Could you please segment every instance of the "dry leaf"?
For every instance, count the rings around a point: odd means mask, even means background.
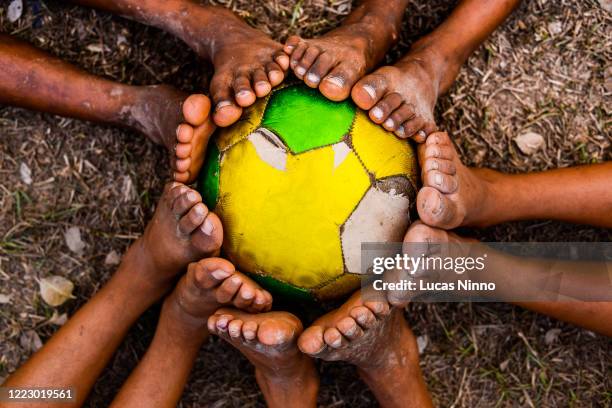
[[[531,155],[545,146],[545,141],[542,135],[534,132],[528,132],[514,138],[515,142],[521,151],[522,152],[527,155]]]
[[[7,304],[11,303],[11,296],[9,295],[0,294],[0,304]]]
[[[66,313],[61,314],[61,316],[55,309],[52,316],[48,321],[48,323],[60,326],[64,325],[67,321],[68,317]]]
[[[417,340],[418,353],[421,354],[423,353],[426,348],[428,344],[429,340],[427,335],[421,335],[423,336],[418,336],[416,340]]]
[[[31,170],[27,164],[23,162],[20,165],[19,169],[20,177],[23,183],[27,185],[31,185],[32,183],[32,179],[31,174],[32,176]]]
[[[546,345],[550,345],[556,341],[558,337],[561,332],[561,329],[555,328],[547,331],[545,335],[545,340],[544,340]]]
[[[599,3],[602,8],[608,12],[612,12],[612,0],[599,0]]]
[[[7,17],[9,21],[9,22],[13,23],[17,21],[21,16],[23,11],[23,5],[22,0],[13,0],[8,7],[7,13]]]
[[[39,283],[41,296],[47,304],[54,307],[59,306],[66,302],[69,299],[73,299],[72,292],[74,288],[74,284],[69,280],[63,277],[54,275],[42,279]]]
[[[42,346],[42,342],[38,334],[34,330],[30,330],[23,333],[20,337],[20,343],[21,347],[28,351],[33,352],[38,351]]]
[[[80,229],[77,227],[70,227],[65,233],[65,240],[68,247],[71,251],[81,256],[86,245],[82,240],[81,235]]]
[[[116,251],[112,250],[113,251],[109,252],[105,258],[105,262],[104,260],[105,265],[112,266],[117,265],[121,262],[121,257]]]

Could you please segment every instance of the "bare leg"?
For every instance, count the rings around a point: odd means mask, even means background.
[[[521,0],[462,0],[446,21],[430,34],[413,44],[410,52],[394,65],[382,67],[359,81],[352,90],[352,98],[359,107],[369,111],[370,117],[373,121],[396,133],[400,137],[413,137],[420,142],[424,141],[425,137],[436,129],[433,112],[438,96],[447,91],[458,73],[461,66],[469,56],[507,17]]]
[[[257,97],[262,97],[268,94],[272,87],[281,83],[290,61],[282,51],[282,45],[272,40],[261,32],[250,27],[227,9],[210,6],[203,6],[189,0],[75,0],[75,2],[115,13],[134,20],[163,29],[180,38],[200,56],[211,61],[216,69],[211,84],[211,94],[215,107],[213,117],[216,124],[220,126],[227,126],[239,119],[243,108],[252,105]]]
[[[146,228],[144,235],[130,247],[117,271],[107,284],[67,322],[48,342],[21,367],[2,384],[7,387],[52,387],[57,388],[74,387],[77,401],[71,406],[81,406],[96,380],[131,326],[140,315],[171,288],[174,277],[191,262],[219,251],[222,239],[222,228],[219,220],[213,213],[209,213],[196,192],[178,183],[167,185],[153,218]],[[46,403],[40,406],[50,406]]]
[[[111,81],[89,74],[30,45],[0,33],[0,103],[81,119],[126,127],[144,134],[153,141],[166,147],[170,155],[176,181],[189,182],[194,180],[201,166],[208,139],[215,127],[209,119],[210,103],[205,95],[188,95],[167,85],[151,86],[131,86]]]
[[[113,402],[112,406],[121,407],[176,407],[178,403],[189,374],[201,346],[208,336],[206,326],[208,317],[220,306],[230,304],[248,311],[257,312],[270,310],[272,299],[270,294],[262,289],[251,280],[235,270],[232,264],[220,258],[209,258],[190,265],[187,273],[180,281],[170,296],[165,300],[153,341],[139,364],[128,379]]]
[[[404,0],[365,0],[345,20],[341,26],[316,39],[304,40],[297,36],[290,37],[285,44],[284,51],[291,56],[290,65],[297,77],[304,80],[307,85],[314,88],[318,87],[327,98],[336,101],[343,100],[349,97],[352,86],[365,74],[373,69],[382,59],[392,44],[397,40],[403,15],[408,2]]]
[[[509,175],[488,169],[466,168],[461,162],[452,142],[447,134],[438,132],[431,135],[424,145],[419,145],[419,153],[422,170],[423,187],[417,195],[417,207],[421,220],[428,225],[446,229],[450,229],[460,226],[487,226],[509,221],[533,219],[550,219],[612,228],[612,190],[609,185],[612,178],[612,162],[525,174]]]
[[[356,365],[361,377],[368,385],[382,407],[411,407],[420,408],[433,406],[420,369],[416,340],[403,315],[403,310],[396,308],[390,309],[386,302],[376,301],[366,301],[362,299],[361,292],[357,292],[339,309],[329,313],[318,319],[301,335],[298,341],[299,348],[308,355],[330,361],[345,361]]]
[[[313,359],[301,353],[297,348],[296,341],[302,330],[302,324],[298,318],[286,312],[276,312],[251,314],[232,309],[222,308],[208,319],[208,328],[210,332],[218,335],[242,352],[255,367],[255,374],[257,382],[269,407],[316,407],[319,379],[314,364]]]
[[[553,271],[549,262],[534,260],[522,259],[488,248],[486,252],[488,256],[487,261],[486,276],[481,280],[497,282],[499,290],[497,294],[505,298],[512,299],[535,297],[530,291],[538,291],[542,286],[541,282],[549,278],[555,272],[564,275],[564,279],[569,280],[564,291],[576,290],[583,293],[603,296],[610,291],[609,279],[607,275],[594,280],[586,272],[584,264],[580,266],[573,262],[558,262]],[[612,313],[612,302],[568,301],[540,301],[536,302],[522,301],[512,301],[517,305],[593,331],[612,338],[612,321],[609,317]],[[411,226],[406,235],[404,241],[412,243],[470,243],[477,244],[477,242],[440,229],[430,227],[420,223],[416,223]],[[394,292],[389,300],[398,305],[402,304],[401,296]],[[479,295],[486,296],[484,292]]]

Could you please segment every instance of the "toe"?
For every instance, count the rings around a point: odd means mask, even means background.
[[[446,174],[438,170],[431,170],[426,173],[423,181],[425,186],[432,187],[445,194],[451,194],[455,192],[458,188],[458,184],[456,179],[453,175]]]
[[[397,136],[401,138],[404,138],[412,136],[405,133],[404,123],[411,118],[414,117],[414,111],[411,105],[405,104],[407,103],[402,103],[389,117],[392,121],[394,125],[394,131]]]
[[[207,207],[202,203],[198,203],[189,210],[187,214],[181,217],[179,221],[178,226],[180,232],[185,235],[190,234],[203,223],[208,213]]]
[[[242,327],[242,333],[245,340],[250,341],[254,340],[257,336],[258,329],[258,325],[256,321],[252,320],[249,320],[244,323]]]
[[[283,81],[284,77],[283,71],[279,65],[275,62],[269,62],[266,66],[266,70],[268,79],[272,87],[279,85]]]
[[[255,102],[256,98],[256,94],[251,87],[251,76],[249,70],[245,68],[237,70],[239,71],[233,83],[234,94],[235,100],[238,105],[242,107],[247,107],[251,105]]]
[[[287,55],[291,55],[301,41],[300,37],[295,35],[291,35],[286,41],[284,45],[283,50]]]
[[[190,157],[192,150],[192,145],[189,143],[178,143],[175,148],[175,154],[178,159],[185,159],[189,157]]]
[[[325,331],[323,335],[326,345],[332,348],[337,349],[341,347],[346,344],[346,341],[342,335],[339,330],[333,327],[334,328],[329,328]]]
[[[189,182],[190,177],[190,173],[188,172],[174,172],[173,175],[173,180],[177,181],[178,182],[185,183]]]
[[[369,110],[388,92],[387,82],[384,76],[375,73],[366,76],[357,82],[357,84],[353,87],[351,94],[353,101],[362,109]]]
[[[423,187],[417,195],[417,210],[420,218],[425,224],[436,227],[443,228],[454,228],[458,226],[455,221],[457,214],[456,204],[435,188],[429,187]],[[417,242],[427,242],[422,240]]]
[[[452,160],[456,154],[454,150],[451,146],[443,144],[426,144],[424,149],[424,153],[423,155],[424,159],[437,158],[448,160]]]
[[[448,160],[433,158],[427,158],[422,165],[423,177],[424,177],[426,173],[431,171],[436,170],[448,175],[456,175],[456,166],[452,161]]]
[[[211,105],[210,99],[206,96],[202,94],[193,94],[188,97],[183,104],[183,116],[188,123],[194,126],[201,126],[208,117],[210,113]]]
[[[315,46],[309,46],[305,52],[297,65],[294,70],[296,76],[300,79],[304,79],[305,74],[310,68],[320,53],[320,49]]]
[[[235,339],[241,338],[242,332],[243,321],[239,319],[236,319],[229,322],[227,329],[228,335],[229,333],[230,338]]]
[[[193,137],[194,131],[193,127],[187,124],[180,124],[177,128],[177,142],[180,143],[190,143]]]
[[[427,138],[427,140],[426,144],[429,145],[437,144],[438,145],[445,145],[452,146],[453,144],[452,139],[451,141],[450,137],[447,132],[443,132],[435,131]]]
[[[379,301],[366,301],[364,304],[367,308],[371,310],[372,313],[378,318],[388,315],[390,310],[388,303]]]
[[[302,333],[298,339],[298,348],[304,353],[309,355],[314,356],[318,354],[325,349],[325,344],[323,336],[324,329],[320,326],[311,326]]]
[[[358,74],[355,70],[351,68],[345,63],[342,63],[336,67],[326,76],[322,80],[319,88],[322,94],[332,101],[341,101],[345,99],[350,95],[351,89],[356,80],[357,80]]]
[[[216,289],[215,293],[215,297],[218,303],[223,304],[227,304],[231,302],[237,294],[241,287],[243,283],[243,279],[235,273],[231,278],[225,279],[223,283]]]
[[[198,228],[191,234],[191,242],[193,247],[194,247],[203,254],[207,254],[209,255],[217,253],[222,244],[223,236],[223,228],[220,220],[217,215],[209,211],[208,214]]]
[[[232,79],[231,74],[225,73],[221,73],[214,76],[211,82],[211,92],[212,98],[215,104],[215,110],[213,114],[214,122],[219,126],[228,126],[237,121],[240,117],[242,113],[242,108],[236,105],[234,101],[232,87],[231,89]]]
[[[264,319],[259,325],[257,336],[258,341],[262,344],[268,346],[277,346],[291,342],[296,332],[295,322],[291,322],[291,323],[280,318],[271,319]]]
[[[230,262],[221,258],[206,258],[190,265],[189,270],[193,266],[195,281],[198,287],[202,289],[211,289],[218,286],[235,273],[234,265]]]
[[[253,86],[255,90],[257,97],[263,97],[267,95],[271,90],[272,86],[268,80],[268,76],[264,70],[262,68],[256,69],[253,73]]]
[[[172,210],[175,216],[180,217],[184,216],[191,208],[197,204],[202,202],[201,195],[196,191],[192,189],[186,187],[183,189],[181,188],[177,191],[180,192],[175,199],[172,204]]]
[[[251,306],[251,311],[260,313],[271,310],[273,299],[270,293],[262,289],[258,289],[255,294],[255,297]]]
[[[425,141],[426,137],[426,133],[424,129],[426,123],[424,119],[420,116],[414,116],[405,121],[402,125],[403,131],[403,137],[410,138],[414,138],[419,142]]]
[[[352,317],[347,317],[342,319],[337,323],[336,327],[344,337],[350,341],[354,340],[361,337],[363,335],[363,331]]]
[[[322,78],[328,75],[333,66],[333,58],[327,53],[321,53],[317,58],[310,68],[304,79],[306,84],[311,87],[317,87],[320,83]]]
[[[253,283],[244,281],[240,288],[240,289],[234,299],[233,304],[236,308],[243,310],[247,310],[251,305],[254,301],[256,294],[257,289]]]
[[[388,117],[402,104],[402,97],[397,93],[391,93],[386,95],[369,111],[369,115],[372,121],[378,124],[384,123],[385,128],[387,128],[391,122],[391,128],[395,128],[394,127],[392,119],[388,124],[387,122],[390,118]]]
[[[363,330],[366,330],[370,328],[375,324],[376,320],[375,316],[370,309],[364,306],[354,307],[350,312],[350,316],[356,321]]]
[[[291,69],[296,69],[302,57],[308,48],[308,46],[306,42],[301,40],[299,42],[292,53],[290,59],[290,65]]]
[[[283,78],[284,76],[284,72],[288,70],[290,63],[290,57],[281,50],[280,50],[274,54],[273,57],[274,62],[280,67],[283,73]]]

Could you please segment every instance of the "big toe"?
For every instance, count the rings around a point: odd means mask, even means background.
[[[452,201],[444,194],[432,187],[422,187],[417,196],[417,210],[420,217],[421,221],[430,226],[446,229],[451,229],[457,227],[460,223],[458,219],[459,216],[456,204]]]
[[[210,114],[211,104],[210,99],[206,96],[202,94],[192,94],[183,102],[183,115],[186,121],[193,126],[201,126]]]
[[[380,82],[375,80],[374,76],[368,75],[357,82],[357,84],[351,89],[351,96],[356,105],[365,110],[369,110],[380,100],[384,93],[384,88]]]
[[[298,320],[293,318],[285,319],[276,318],[274,319],[266,319],[260,323],[258,333],[257,332],[258,341],[263,344],[269,346],[277,346],[290,343],[295,339],[295,336],[301,332],[301,325]]]
[[[429,226],[420,221],[417,221],[411,225],[404,238],[404,244],[409,243],[444,243],[449,241],[448,233],[444,230]]]
[[[223,228],[220,220],[216,214],[209,212],[204,220],[199,227],[195,229],[191,236],[191,240],[192,244],[197,251],[203,254],[214,255],[218,253],[221,247],[223,239]]]
[[[324,331],[322,327],[318,326],[311,326],[302,333],[298,339],[298,347],[303,353],[314,356],[323,350],[325,346],[324,337]]]
[[[349,97],[352,88],[358,78],[358,73],[346,67],[341,66],[335,68],[325,77],[324,77],[319,86],[319,89],[324,96],[333,101],[342,101]]]

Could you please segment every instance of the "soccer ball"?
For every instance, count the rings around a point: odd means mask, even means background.
[[[360,275],[366,272],[361,268],[361,243],[366,242],[400,242],[410,222],[410,210],[415,201],[418,166],[411,143],[400,139],[375,124],[350,101],[330,102],[316,90],[302,85],[288,85],[277,89],[248,109],[238,123],[229,128],[221,129],[210,142],[204,166],[199,177],[199,188],[208,207],[219,216],[224,226],[224,253],[240,271],[247,272],[273,293],[298,300],[332,300],[350,293],[360,286]]]

